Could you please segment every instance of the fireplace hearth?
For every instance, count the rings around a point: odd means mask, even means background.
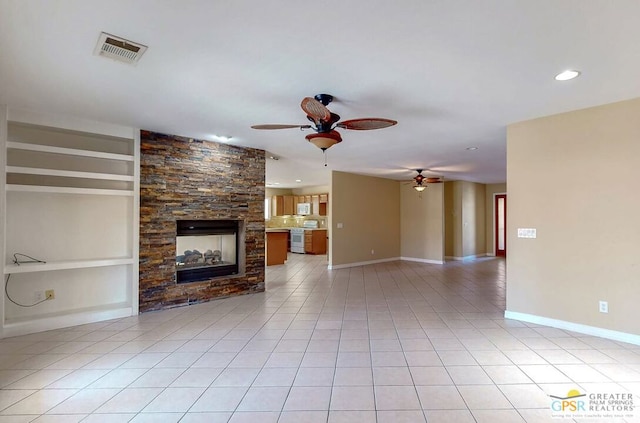
[[[208,280],[213,278],[238,274],[239,231],[241,222],[234,220],[177,220],[176,225],[176,282],[180,284]]]

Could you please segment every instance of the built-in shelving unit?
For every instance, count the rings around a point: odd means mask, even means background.
[[[2,108],[0,119],[0,168],[4,169],[5,176],[0,182],[0,232],[1,238],[0,247],[6,291],[13,301],[4,292],[0,307],[2,322],[0,338],[138,314],[139,144],[139,132],[133,128]],[[38,302],[45,290],[55,290],[55,298],[32,307],[24,307]],[[26,256],[43,261],[34,262]]]

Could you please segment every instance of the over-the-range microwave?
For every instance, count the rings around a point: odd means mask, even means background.
[[[310,215],[311,213],[311,203],[298,203],[297,206],[297,215]]]

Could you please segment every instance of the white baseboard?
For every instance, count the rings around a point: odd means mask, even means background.
[[[400,257],[400,260],[405,261],[417,262],[431,264],[444,264],[444,260],[435,260],[419,258],[409,257]]]
[[[5,322],[5,327],[0,329],[0,338],[18,336],[50,330],[58,329],[109,320],[133,316],[133,311],[131,307],[115,305],[112,309],[97,307],[94,309],[89,308],[83,311],[71,312],[68,314],[18,321],[14,323],[9,323]]]
[[[328,270],[333,270],[347,268],[363,266],[368,265],[388,262],[395,261],[399,261],[401,257],[395,257],[391,258],[382,259],[367,261],[350,263],[335,265],[328,265]]]
[[[560,320],[534,315],[506,310],[504,314],[504,318],[515,320],[542,325],[584,334],[613,340],[636,345],[640,345],[640,335],[638,335],[622,332],[601,328]]]
[[[467,260],[471,260],[482,257],[486,257],[487,256],[486,252],[481,254],[472,255],[460,257],[454,256],[445,256],[445,260],[451,260],[460,261]]]

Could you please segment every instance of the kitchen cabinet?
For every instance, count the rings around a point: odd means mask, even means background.
[[[274,195],[272,198],[272,203],[271,201],[272,209],[272,216],[282,216],[284,211],[284,196],[280,195]]]
[[[283,215],[292,215],[296,214],[296,210],[294,208],[294,201],[293,196],[287,196],[289,195],[285,196],[284,197],[284,202],[283,207],[284,211]]]
[[[311,196],[312,202],[311,201],[312,207],[312,214],[315,215],[319,215],[320,207],[319,195],[313,195]]]
[[[295,215],[294,201],[294,197],[285,195],[276,195],[272,197],[272,215],[274,216]]]
[[[326,254],[327,246],[327,231],[324,229],[319,229],[315,230],[306,230],[304,235],[305,243],[305,253],[310,254]]]
[[[318,215],[322,216],[326,216],[327,214],[328,198],[328,194],[320,194],[319,197],[319,202],[317,212]]]
[[[266,266],[284,264],[287,258],[288,230],[268,230],[266,233]]]

